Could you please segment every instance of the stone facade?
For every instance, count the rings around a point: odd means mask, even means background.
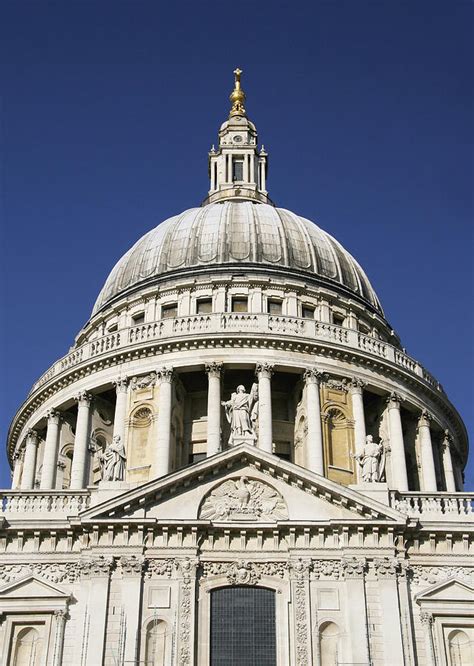
[[[0,665],[110,666],[124,664],[217,666],[220,636],[229,621],[215,616],[219,591],[227,590],[226,608],[239,593],[256,605],[264,589],[273,620],[261,641],[268,649],[253,661],[260,666],[357,664],[371,666],[466,666],[472,663],[474,635],[473,494],[462,491],[462,472],[469,448],[464,425],[437,380],[402,349],[363,270],[340,245],[311,222],[272,205],[266,186],[267,155],[246,115],[238,70],[229,120],[220,128],[218,149],[210,150],[210,190],[203,206],[166,221],[141,240],[114,268],[70,354],[56,362],[36,383],[12,423],[7,446],[12,468],[12,489],[4,491],[0,529]],[[226,664],[241,664],[230,643]],[[246,644],[235,615],[237,646]]]

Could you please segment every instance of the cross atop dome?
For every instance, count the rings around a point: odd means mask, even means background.
[[[266,187],[266,181],[268,166],[268,156],[263,147],[259,151],[258,144],[258,137],[255,125],[248,119],[244,105],[246,96],[241,87],[241,80],[242,70],[237,67],[234,71],[234,88],[229,98],[232,104],[228,120],[223,123],[219,131],[219,141],[217,151],[213,145],[209,154],[210,191],[202,205],[215,202],[229,200],[248,200],[271,204]]]

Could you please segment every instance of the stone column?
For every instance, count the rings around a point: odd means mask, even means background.
[[[27,433],[22,475],[21,484],[21,490],[30,490],[34,488],[34,484],[36,471],[36,465],[38,442],[39,444],[38,433],[31,428]]]
[[[157,382],[159,386],[158,412],[157,425],[157,444],[155,449],[154,464],[152,470],[152,478],[158,478],[170,473],[171,424],[172,404],[172,393],[173,369],[164,367],[157,372]]]
[[[90,410],[92,399],[92,395],[86,392],[81,392],[76,398],[78,405],[78,409],[73,456],[71,471],[71,475],[70,490],[77,490],[85,488],[85,477],[88,460],[88,453],[90,421]]]
[[[19,489],[21,482],[21,477],[24,455],[24,448],[17,448],[14,453],[12,459],[13,466],[12,477],[12,489]]]
[[[67,612],[64,610],[56,610],[54,613],[56,628],[54,642],[54,650],[52,662],[52,666],[62,666],[63,662],[63,655],[64,639],[65,625],[67,618]]]
[[[105,648],[105,643],[110,572],[112,560],[102,556],[89,559],[81,563],[82,569],[82,577],[88,580],[89,586],[89,594],[87,607],[89,616],[88,621],[88,633],[84,636],[82,650],[85,655],[85,666],[96,666],[103,663]]]
[[[431,415],[425,410],[423,410],[418,422],[418,430],[422,473],[423,489],[424,492],[436,492],[437,488],[436,476],[430,428]]]
[[[350,627],[349,638],[351,645],[351,658],[349,661],[355,664],[371,664],[368,631],[365,586],[365,579],[366,563],[364,559],[352,558],[348,558],[341,561],[345,579],[346,597],[348,601],[347,608],[347,626]]]
[[[322,437],[321,414],[320,397],[319,386],[322,375],[317,369],[312,368],[305,371],[304,376],[306,384],[307,418],[307,422],[306,457],[308,469],[320,475],[324,475],[323,435]]]
[[[431,613],[420,611],[420,620],[423,627],[425,636],[426,656],[426,662],[427,666],[437,666],[432,632],[433,616]]]
[[[142,574],[144,563],[142,558],[133,556],[129,557],[123,556],[120,560],[122,575],[122,598],[126,599],[125,610],[125,622],[126,630],[123,661],[124,664],[139,664],[139,630],[141,622]]]
[[[55,410],[50,410],[47,415],[48,419],[47,432],[44,450],[42,470],[40,485],[40,489],[54,489],[55,485],[58,453],[58,448],[60,428],[60,421],[61,417],[59,412]]]
[[[269,453],[273,453],[272,442],[272,415],[271,392],[271,377],[273,373],[273,365],[266,363],[258,364],[256,369],[258,380],[258,396],[259,400],[258,409],[258,420],[259,426],[258,447]]]
[[[387,400],[389,418],[391,460],[392,482],[394,489],[401,491],[408,491],[408,482],[404,444],[402,427],[400,409],[400,398],[396,393],[392,393]]]
[[[219,362],[213,362],[205,366],[208,377],[208,398],[207,421],[207,458],[219,452],[220,448],[221,420],[221,375],[223,364]]]
[[[447,429],[444,434],[444,438],[442,444],[442,461],[446,485],[446,491],[451,492],[456,492],[456,486],[451,453],[451,448],[453,444],[453,438]]]
[[[116,400],[113,431],[113,437],[120,436],[121,441],[125,446],[125,424],[127,412],[128,390],[128,378],[122,378],[115,381],[114,385],[116,389]]]
[[[383,620],[383,632],[384,652],[385,656],[384,663],[387,666],[401,666],[405,663],[401,629],[401,612],[398,593],[397,576],[400,569],[400,565],[396,559],[381,558],[374,560],[374,566],[377,574],[381,616]]]
[[[357,378],[353,378],[349,386],[352,399],[352,404],[354,420],[355,448],[357,454],[361,453],[364,447],[366,440],[366,430],[363,397],[363,389],[366,383]]]

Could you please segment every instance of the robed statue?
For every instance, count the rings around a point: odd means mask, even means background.
[[[256,421],[258,417],[258,385],[253,383],[250,393],[247,393],[245,388],[242,384],[237,387],[236,392],[232,393],[230,400],[221,403],[225,408],[226,418],[230,424],[231,430],[229,441],[229,445],[233,446],[241,442],[254,442],[256,439]]]
[[[385,452],[382,440],[378,443],[374,442],[372,435],[368,435],[362,451],[354,456],[361,467],[361,477],[364,482],[381,482],[384,473],[385,461]]]
[[[120,435],[113,436],[112,442],[106,447],[105,451],[99,454],[99,459],[101,466],[102,481],[124,481],[126,456],[124,447]]]

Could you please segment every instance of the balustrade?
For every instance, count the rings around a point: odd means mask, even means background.
[[[461,518],[465,521],[474,522],[474,493],[457,493],[437,492],[432,494],[419,492],[400,493],[396,491],[390,491],[390,503],[393,508],[411,517],[419,517],[427,519],[439,519],[442,517],[447,520]]]
[[[420,377],[436,390],[444,391],[438,381],[414,359],[388,343],[354,330],[313,319],[271,315],[264,313],[212,313],[172,318],[135,326],[115,332],[85,343],[55,363],[33,386],[30,394],[61,373],[101,354],[158,339],[164,339],[178,335],[188,335],[192,336],[230,332],[255,333],[263,336],[280,335],[298,336],[311,342],[320,341],[342,344],[365,353],[393,362],[400,367]]]
[[[76,515],[90,506],[90,494],[88,491],[78,492],[63,490],[57,491],[23,491],[9,491],[2,493],[0,508],[1,514],[29,514],[34,513],[35,517],[40,513],[67,515]]]

